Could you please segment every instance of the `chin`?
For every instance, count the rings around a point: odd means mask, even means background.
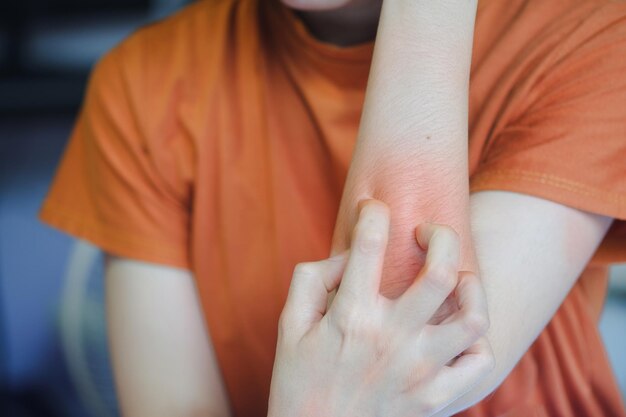
[[[355,2],[355,0],[279,0],[285,5],[293,9],[305,11],[318,11],[331,10],[341,8]]]

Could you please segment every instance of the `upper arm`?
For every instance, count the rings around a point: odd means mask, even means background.
[[[486,191],[471,194],[471,222],[473,239],[487,298],[491,325],[487,335],[493,349],[497,368],[477,388],[447,410],[457,411],[475,403],[491,392],[503,381],[549,321],[563,301],[600,243],[612,222],[612,218],[579,210],[547,200],[519,193],[500,191]]]
[[[227,398],[209,334],[206,329],[192,274],[186,270],[115,257],[106,257],[106,310],[113,366],[120,404],[125,416],[217,416],[222,417],[230,415]]]
[[[488,300],[492,325],[489,333],[495,350],[510,357],[519,359],[556,311],[574,284],[605,235],[613,219],[608,217],[579,210],[541,198],[506,191],[488,191],[473,194],[471,198],[472,228],[475,247]],[[513,367],[512,360],[501,361],[500,366]],[[512,322],[518,323],[512,332]]]

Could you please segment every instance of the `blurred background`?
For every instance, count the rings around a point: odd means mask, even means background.
[[[72,127],[90,69],[98,57],[140,26],[165,16],[185,5],[187,0],[4,0],[0,4],[0,417],[53,416],[118,416],[106,347],[102,277],[99,252],[91,246],[78,242],[37,222],[36,216]]]
[[[0,417],[42,416],[118,416],[106,345],[100,253],[88,244],[76,241],[39,223],[36,215],[72,127],[90,68],[98,57],[139,26],[163,17],[184,6],[189,0],[8,0],[0,3]],[[622,389],[626,393],[626,264],[613,268],[612,285],[601,323],[601,330]]]

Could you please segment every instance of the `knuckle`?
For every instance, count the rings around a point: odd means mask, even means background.
[[[294,269],[294,278],[299,277],[304,278],[314,276],[318,273],[319,268],[316,262],[303,262],[297,264]]]
[[[377,253],[381,251],[386,245],[386,237],[383,232],[373,227],[366,227],[358,226],[356,234],[356,241],[358,249],[363,253]]]
[[[360,315],[354,311],[350,312],[344,312],[337,317],[337,323],[342,331],[347,334],[359,334],[365,332],[366,324]]]
[[[489,348],[489,350],[485,352],[480,355],[481,365],[481,369],[483,374],[487,374],[491,372],[495,369],[496,365],[496,361],[493,353]]]
[[[461,244],[460,243],[460,238],[456,231],[450,226],[444,225],[440,225],[439,228],[434,231],[431,240],[438,243],[435,245],[446,254],[447,261],[452,262],[460,253]]]
[[[419,403],[419,407],[420,415],[424,415],[429,416],[435,414],[439,408],[439,404],[435,397],[431,395],[422,397]]]
[[[495,359],[491,353],[486,353],[480,355],[475,366],[473,370],[473,377],[477,380],[483,379],[493,372],[494,372],[496,366]]]
[[[293,326],[290,315],[287,309],[283,309],[279,317],[278,322],[278,337],[281,338],[288,334],[291,330]]]
[[[425,279],[434,289],[442,293],[449,294],[456,287],[457,281],[457,274],[456,269],[444,264],[438,264],[436,265],[427,265]]]
[[[377,342],[379,338],[379,330],[372,319],[366,315],[361,313],[359,309],[354,308],[347,311],[343,311],[337,314],[335,318],[338,327],[347,338],[352,339],[357,339],[375,341]]]
[[[424,339],[425,340],[432,340],[433,338],[437,333],[437,326],[430,324],[426,324],[421,330],[419,336],[419,337]]]
[[[406,391],[413,391],[417,390],[426,383],[431,375],[434,368],[434,364],[427,360],[422,360],[413,366],[408,370],[408,374],[406,380]]]
[[[482,336],[486,333],[489,328],[490,323],[487,315],[481,312],[475,311],[470,311],[465,314],[462,320],[463,327],[468,334],[474,337],[478,337]]]
[[[433,233],[433,239],[443,241],[451,245],[458,245],[460,240],[459,236],[455,229],[448,225],[441,224],[436,227]]]

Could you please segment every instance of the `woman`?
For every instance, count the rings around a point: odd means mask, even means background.
[[[381,1],[327,1],[272,2],[223,0],[200,2],[163,21],[139,30],[104,57],[94,70],[81,114],[41,216],[46,222],[97,244],[111,255],[107,269],[107,300],[115,372],[122,408],[129,415],[192,415],[199,410],[220,415],[266,415],[280,316],[295,263],[346,250],[362,198],[382,199],[390,208],[391,228],[379,293],[394,300],[408,288],[424,263],[424,253],[415,242],[414,227],[426,221],[451,225],[460,235],[459,269],[477,272],[484,286],[491,324],[486,339],[493,349],[495,368],[464,387],[463,397],[430,399],[443,416],[470,406],[466,416],[534,415],[621,416],[625,414],[596,326],[606,284],[607,263],[624,260],[626,249],[619,233],[626,218],[625,144],[624,3],[593,1],[542,2],[538,0],[415,2],[385,0]],[[288,400],[279,395],[270,399],[270,410],[279,401]],[[374,58],[372,39],[380,23]],[[594,263],[588,262],[600,244]]]

